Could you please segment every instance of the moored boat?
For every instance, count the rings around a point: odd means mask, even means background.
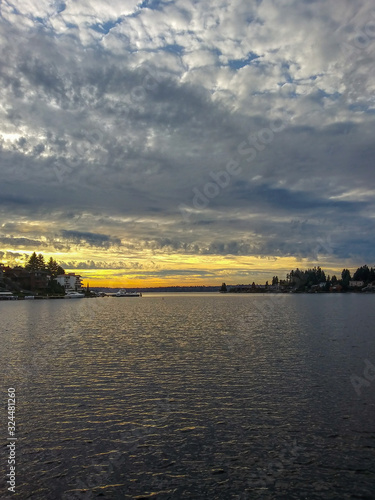
[[[65,296],[65,298],[69,299],[76,298],[83,298],[85,297],[84,293],[82,293],[74,291],[68,291]]]
[[[129,292],[124,289],[122,289],[113,295],[115,297],[140,297],[142,296],[141,292]]]

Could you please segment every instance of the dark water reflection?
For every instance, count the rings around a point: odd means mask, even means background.
[[[155,498],[257,499],[375,498],[375,374],[368,369],[364,378],[365,362],[375,365],[375,295],[300,295],[254,296],[158,294],[130,300],[109,298],[88,300],[0,303],[1,333],[1,366],[5,400],[7,386],[17,389],[17,492],[12,498],[32,499]],[[354,374],[367,384],[356,390],[351,381]],[[0,485],[5,492],[4,473]],[[4,450],[7,435],[2,433]]]

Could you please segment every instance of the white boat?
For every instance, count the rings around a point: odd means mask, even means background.
[[[75,291],[68,291],[65,296],[65,298],[69,299],[76,298],[83,298],[85,297],[84,293],[80,293]]]
[[[113,295],[115,297],[140,297],[143,295],[139,292],[128,292],[124,289],[122,289]]]

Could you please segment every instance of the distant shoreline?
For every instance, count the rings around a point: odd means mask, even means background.
[[[235,296],[236,295],[257,295],[261,296],[270,295],[318,295],[343,295],[347,294],[354,295],[368,295],[375,294],[375,291],[366,291],[364,292],[352,290],[338,292],[316,291],[285,291],[281,292],[273,291],[247,292],[223,292],[219,293],[218,291],[193,291],[195,290],[187,291],[151,290],[141,292],[147,297],[147,294],[181,294],[200,293],[202,294],[207,293],[220,296],[225,295]],[[36,296],[32,299],[37,301],[44,300],[59,300],[66,299],[66,296]],[[0,298],[0,302],[3,301],[31,301],[28,298],[15,296],[5,296]],[[88,299],[99,298],[116,298],[110,295],[107,295],[102,297],[89,296],[84,298]]]

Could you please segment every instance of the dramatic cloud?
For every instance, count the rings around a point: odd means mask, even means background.
[[[202,276],[213,284],[222,278],[238,281],[288,268],[316,263],[333,270],[367,263],[374,266],[375,175],[373,166],[375,155],[373,133],[375,118],[375,9],[369,0],[261,1],[137,1],[38,2],[30,1],[2,2],[0,24],[0,242],[3,254],[41,251],[69,265],[71,269],[92,270],[90,276],[105,281],[105,272],[119,270],[133,279],[202,281]]]

